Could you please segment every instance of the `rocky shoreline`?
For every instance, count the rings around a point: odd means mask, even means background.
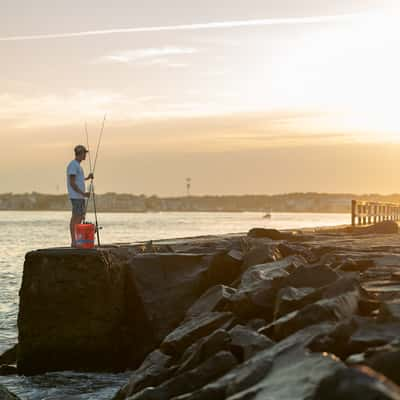
[[[297,232],[253,229],[246,235],[230,235],[107,246],[94,250],[75,250],[64,248],[37,250],[26,255],[20,298],[18,347],[0,357],[1,373],[18,373],[28,375],[60,370],[93,371],[114,371],[133,370],[130,380],[115,396],[113,400],[162,399],[188,400],[201,399],[370,399],[400,399],[400,295],[400,236],[395,222],[385,222],[374,226],[355,229],[347,228]]]

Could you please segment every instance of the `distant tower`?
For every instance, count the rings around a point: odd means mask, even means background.
[[[188,198],[190,196],[191,182],[191,178],[189,177],[190,178],[186,178],[186,190]]]

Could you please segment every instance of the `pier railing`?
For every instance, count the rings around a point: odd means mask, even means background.
[[[392,203],[371,202],[352,200],[352,225],[367,225],[389,220],[396,221],[400,221],[400,204]]]

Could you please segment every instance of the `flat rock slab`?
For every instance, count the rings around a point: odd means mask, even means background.
[[[217,329],[232,321],[233,314],[229,312],[214,312],[212,313],[204,314],[186,321],[167,336],[161,344],[160,349],[167,354],[177,355],[178,354],[182,354],[185,349],[199,339],[210,334]]]

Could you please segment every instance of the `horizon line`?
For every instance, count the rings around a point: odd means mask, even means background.
[[[143,33],[169,31],[220,29],[260,26],[285,25],[314,24],[329,22],[353,20],[364,16],[371,15],[370,13],[352,13],[348,14],[344,14],[324,16],[302,17],[274,18],[257,19],[224,21],[189,24],[152,26],[146,27],[121,28],[101,30],[95,30],[75,32],[46,34],[21,35],[0,37],[0,41],[16,41],[49,39],[68,38],[91,36],[127,33]]]

